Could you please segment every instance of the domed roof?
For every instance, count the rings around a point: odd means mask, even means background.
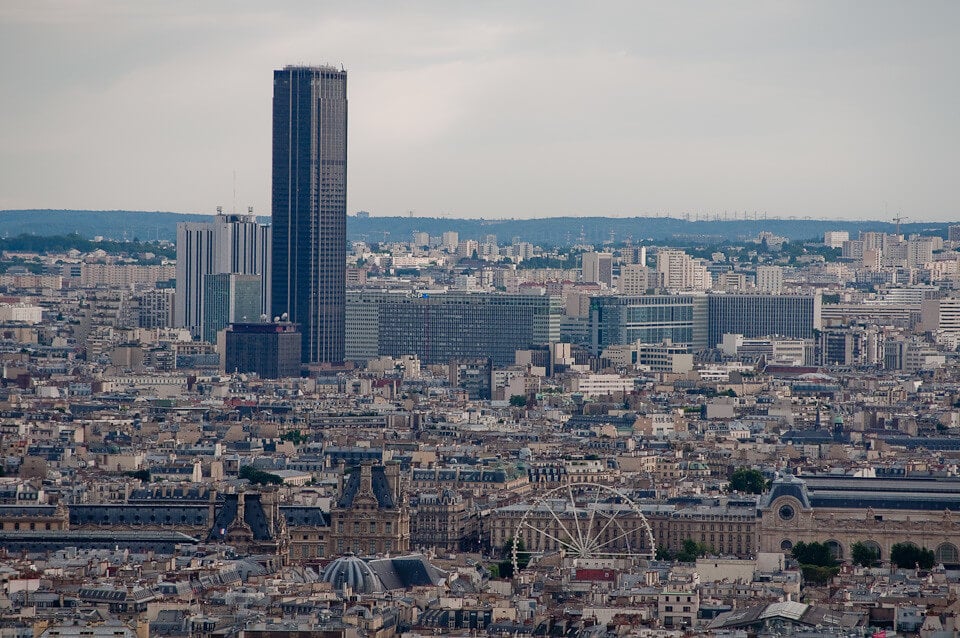
[[[379,578],[366,561],[353,555],[347,555],[333,561],[324,570],[320,580],[331,583],[335,590],[342,590],[346,584],[356,593],[375,593],[385,591]]]

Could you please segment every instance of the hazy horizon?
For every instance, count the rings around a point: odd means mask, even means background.
[[[954,173],[960,157],[960,127],[955,118],[960,60],[960,5],[949,1],[904,2],[614,2],[592,7],[578,3],[286,3],[273,7],[250,1],[224,3],[10,0],[0,5],[0,77],[9,94],[0,107],[0,209],[142,210],[211,215],[217,206],[269,216],[272,70],[288,64],[341,64],[347,68],[350,107],[348,209],[382,217],[497,219],[541,217],[675,217],[750,212],[776,217],[885,222],[900,213],[911,223],[959,218]]]

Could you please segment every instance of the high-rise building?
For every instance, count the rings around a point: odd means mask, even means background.
[[[141,292],[135,298],[138,314],[138,326],[142,328],[168,328],[173,325],[174,297],[175,290],[167,288],[165,289],[153,289]]]
[[[834,248],[841,248],[844,242],[849,241],[849,231],[828,231],[824,233],[824,243],[827,247]]]
[[[177,244],[175,326],[188,328],[195,337],[200,336],[203,325],[205,278],[209,274],[232,273],[260,275],[261,299],[269,299],[271,259],[271,227],[259,224],[251,211],[244,215],[218,213],[212,222],[186,222],[177,224]],[[269,312],[265,301],[257,315]]]
[[[620,277],[618,281],[620,294],[627,295],[644,295],[649,288],[653,287],[651,280],[651,274],[649,269],[644,265],[630,263],[632,264],[626,264],[621,267]]]
[[[756,287],[759,291],[771,294],[781,294],[783,290],[783,270],[778,266],[758,266],[756,270]]]
[[[262,312],[261,277],[257,275],[247,275],[232,273],[220,273],[205,276],[205,281],[202,338],[207,342],[216,343],[218,331],[225,329],[230,323],[254,323],[258,321]]]
[[[345,316],[347,154],[347,72],[333,67],[288,66],[274,72],[272,212],[273,227],[272,316],[287,315],[291,321],[300,324],[302,333],[302,361],[310,363],[340,363],[344,360]]]
[[[582,277],[584,282],[591,283],[600,283],[605,284],[608,288],[612,288],[612,254],[608,253],[596,252],[591,252],[582,253]]]
[[[657,271],[660,287],[673,291],[698,291],[710,289],[712,281],[711,276],[702,260],[698,260],[691,257],[682,250],[670,249],[662,249],[657,252]]]

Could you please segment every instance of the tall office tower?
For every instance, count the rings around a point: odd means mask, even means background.
[[[186,222],[177,224],[177,244],[175,326],[188,328],[195,337],[201,334],[203,323],[205,277],[210,274],[233,273],[261,276],[261,299],[269,299],[271,259],[271,227],[259,224],[250,209],[246,215],[222,214],[219,208],[213,222]],[[265,301],[259,313],[269,312]]]
[[[612,254],[608,253],[594,252],[585,252],[582,256],[582,273],[583,281],[589,283],[604,283],[608,288],[612,288]]]
[[[302,339],[301,358],[306,363],[341,363],[344,357],[345,320],[347,154],[347,73],[329,66],[314,67],[288,66],[274,72],[272,212],[273,227],[272,316],[288,315],[289,320],[301,326]]]
[[[783,290],[783,273],[782,268],[775,266],[758,266],[756,270],[756,287],[759,291],[771,294],[781,294]]]
[[[205,278],[204,303],[202,333],[203,340],[212,343],[217,343],[217,333],[232,323],[255,323],[259,321],[262,310],[261,277],[254,275],[247,275],[232,273],[209,274]]]

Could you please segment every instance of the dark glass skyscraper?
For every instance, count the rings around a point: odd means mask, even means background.
[[[277,317],[287,313],[291,322],[300,324],[302,332],[302,361],[309,363],[340,363],[344,360],[347,154],[347,73],[327,66],[315,67],[288,66],[274,72],[272,210],[272,314]]]

